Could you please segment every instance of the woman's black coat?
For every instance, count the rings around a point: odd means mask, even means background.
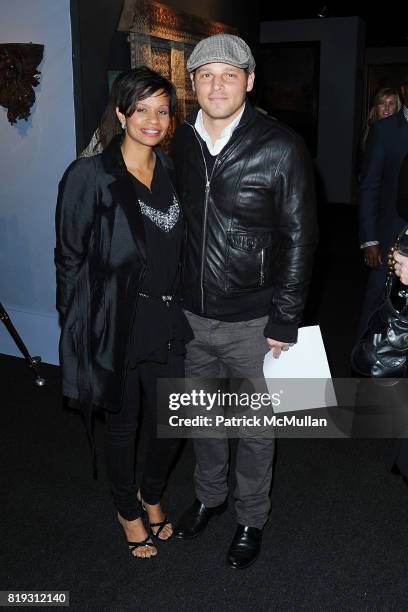
[[[143,220],[132,183],[121,154],[121,135],[114,138],[102,154],[77,160],[69,166],[60,184],[56,218],[57,242],[55,252],[55,260],[57,275],[57,308],[61,316],[62,328],[60,343],[60,358],[63,380],[63,395],[116,412],[120,408],[127,349],[139,287],[146,265],[146,246]],[[168,170],[171,163],[160,151],[155,151]]]

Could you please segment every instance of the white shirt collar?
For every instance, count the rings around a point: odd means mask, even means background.
[[[223,129],[220,136],[213,145],[210,137],[204,126],[203,119],[203,114],[201,109],[199,110],[194,126],[198,133],[205,142],[210,153],[212,156],[218,155],[222,149],[227,143],[231,137],[232,133],[239,123],[245,109],[245,104],[243,109],[235,119]]]

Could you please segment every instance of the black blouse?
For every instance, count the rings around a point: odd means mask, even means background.
[[[185,344],[192,339],[193,333],[180,306],[179,299],[176,295],[178,288],[179,261],[182,236],[182,218],[179,203],[166,172],[157,157],[150,190],[134,176],[130,174],[135,191],[135,204],[140,207],[143,216],[146,235],[147,266],[139,295],[135,297],[137,305],[130,346],[130,365],[148,361],[163,363],[167,362],[169,348],[178,354],[185,354]],[[164,300],[161,296],[172,296],[172,300]]]

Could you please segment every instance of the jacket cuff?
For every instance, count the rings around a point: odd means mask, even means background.
[[[373,240],[372,241],[368,241],[363,243],[360,245],[360,249],[363,249],[370,246],[377,246],[380,244],[379,241]]]
[[[265,338],[270,338],[276,340],[280,342],[295,343],[297,342],[298,330],[298,324],[283,324],[274,322],[270,316],[268,322],[264,329],[264,334]]]

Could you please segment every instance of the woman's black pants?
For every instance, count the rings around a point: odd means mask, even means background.
[[[141,508],[137,498],[137,490],[135,479],[136,438],[140,413],[142,410],[144,424],[143,429],[149,437],[146,459],[140,487],[141,497],[149,504],[158,504],[161,498],[165,487],[168,472],[178,449],[180,440],[156,437],[157,414],[157,378],[184,378],[184,356],[175,355],[169,350],[167,363],[144,362],[139,364],[134,368],[128,368],[122,409],[117,413],[106,413],[105,434],[105,460],[114,503],[120,515],[127,520],[133,520],[141,516]]]

